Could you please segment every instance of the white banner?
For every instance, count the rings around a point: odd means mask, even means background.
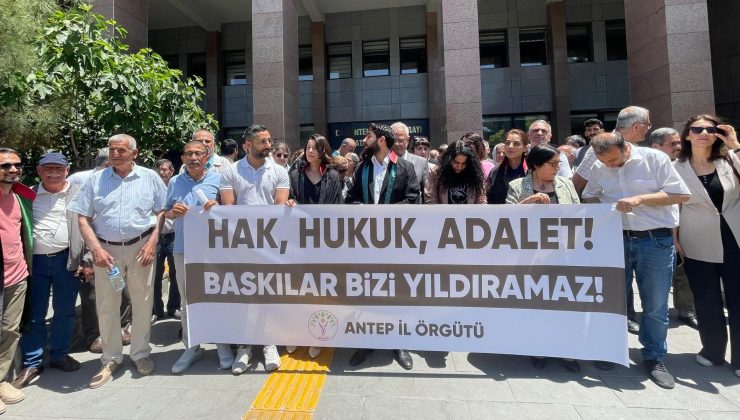
[[[609,205],[525,205],[475,206],[372,205],[258,206],[218,206],[205,213],[196,208],[186,214],[185,224],[186,297],[190,345],[208,343],[260,344],[482,352],[603,360],[628,365],[621,216]]]

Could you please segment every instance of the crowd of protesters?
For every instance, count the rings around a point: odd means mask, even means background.
[[[183,164],[177,176],[172,161],[159,160],[153,171],[135,163],[138,155],[136,139],[124,134],[113,135],[98,155],[95,168],[69,176],[70,164],[62,152],[45,153],[35,165],[41,182],[32,189],[21,183],[24,165],[18,152],[0,147],[0,275],[4,283],[0,343],[0,410],[25,398],[22,389],[38,378],[46,367],[72,373],[81,366],[69,353],[74,333],[76,300],[81,294],[85,345],[101,353],[102,367],[90,381],[91,389],[105,385],[123,362],[123,346],[130,342],[130,357],[141,376],[151,375],[155,368],[150,346],[151,324],[167,316],[181,319],[183,344],[187,342],[183,217],[194,206],[238,205],[385,204],[545,204],[612,203],[622,216],[628,331],[639,335],[646,374],[659,386],[673,389],[675,382],[666,365],[670,288],[680,320],[699,331],[702,347],[695,360],[703,366],[723,365],[729,337],[732,370],[740,377],[740,246],[740,143],[734,128],[712,115],[692,116],[679,132],[669,127],[652,130],[649,110],[634,105],[620,111],[614,132],[606,132],[601,120],[586,120],[583,133],[571,135],[556,149],[549,122],[538,120],[525,127],[510,129],[493,149],[480,135],[471,132],[435,149],[426,137],[413,137],[404,123],[370,124],[361,155],[354,154],[358,142],[348,137],[335,152],[322,134],[312,134],[293,155],[287,144],[273,139],[267,127],[253,124],[242,137],[242,160],[235,140],[224,140],[218,155],[214,133],[198,130],[180,152]],[[243,374],[254,355],[251,343],[218,343],[219,368]],[[195,346],[186,348],[170,371],[179,375],[203,357],[204,349]],[[262,346],[265,369],[271,371],[280,367],[279,349],[270,344]],[[404,369],[414,368],[410,352],[398,348],[393,355]],[[361,365],[373,350],[359,349],[351,356],[350,365]],[[170,279],[168,303],[162,301],[162,287],[166,260]],[[633,282],[637,285],[643,311],[639,320],[633,304]],[[565,368],[580,372],[580,361],[563,359]],[[50,298],[53,311],[50,335],[45,328]],[[21,355],[18,375],[12,365],[18,348]],[[548,359],[531,358],[535,368],[543,368]],[[597,369],[613,369],[612,363],[595,362]],[[322,348],[310,347],[307,354],[317,358]]]

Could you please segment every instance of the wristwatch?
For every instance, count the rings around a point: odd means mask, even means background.
[[[736,153],[740,152],[740,147],[738,148],[736,148],[731,151],[735,153]]]

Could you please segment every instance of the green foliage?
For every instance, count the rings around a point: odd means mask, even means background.
[[[92,13],[90,5],[78,4],[65,11],[57,11],[52,14],[36,42],[39,61],[35,71],[24,74],[17,73],[0,93],[0,107],[32,110],[50,107],[56,115],[56,134],[35,145],[64,151],[75,165],[81,166],[93,156],[100,147],[105,147],[108,137],[117,133],[127,133],[137,139],[140,159],[150,163],[168,150],[179,148],[196,128],[216,129],[217,123],[199,105],[203,98],[202,83],[199,78],[183,80],[180,70],[169,69],[165,61],[149,49],[143,49],[134,54],[126,54],[128,48],[122,41],[126,34],[125,29],[97,14]]]

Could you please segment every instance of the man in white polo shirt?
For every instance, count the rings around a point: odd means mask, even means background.
[[[267,158],[271,150],[273,141],[267,128],[261,125],[252,125],[246,129],[243,138],[243,148],[247,154],[245,158],[238,161],[223,171],[220,186],[222,205],[283,205],[288,200],[290,185],[287,170]],[[239,345],[232,369],[233,374],[240,374],[245,371],[252,353],[251,346],[247,345]],[[280,365],[280,358],[275,345],[265,345],[263,351],[264,355],[265,369],[269,371],[278,369]],[[226,356],[219,353],[220,357]],[[224,350],[220,347],[219,352]]]

